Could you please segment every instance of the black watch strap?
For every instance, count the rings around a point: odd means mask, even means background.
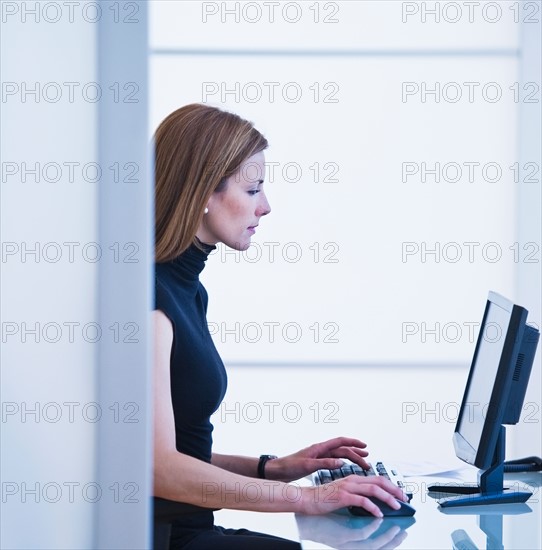
[[[265,466],[268,461],[271,460],[278,458],[277,456],[273,455],[261,455],[259,459],[258,467],[257,469],[258,477],[262,479],[266,479],[265,474]]]

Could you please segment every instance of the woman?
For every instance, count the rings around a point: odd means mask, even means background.
[[[346,457],[365,468],[365,444],[356,439],[340,438],[313,445],[294,454],[279,458],[220,455],[212,451],[212,427],[209,417],[218,409],[226,390],[226,372],[206,326],[207,293],[198,279],[208,255],[219,242],[237,250],[246,250],[261,219],[271,210],[263,189],[265,169],[263,152],[268,146],[266,139],[248,122],[235,115],[205,105],[193,104],[174,111],[160,124],[155,136],[156,158],[156,305],[153,313],[155,334],[154,399],[155,406],[154,445],[155,544],[170,548],[205,549],[211,548],[262,549],[300,548],[297,543],[243,530],[227,530],[214,526],[212,509],[226,508],[267,512],[299,512],[307,514],[322,514],[350,505],[362,506],[379,518],[380,510],[367,498],[373,496],[398,509],[395,497],[404,499],[402,492],[388,481],[379,478],[375,480],[352,476],[319,488],[301,488],[286,484],[321,468],[337,468]]]

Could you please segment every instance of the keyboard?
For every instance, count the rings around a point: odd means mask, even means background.
[[[346,463],[340,468],[331,470],[327,469],[319,470],[315,473],[314,480],[317,485],[319,485],[343,478],[353,474],[367,477],[378,476],[384,477],[397,485],[404,491],[406,486],[405,482],[399,472],[394,468],[389,468],[382,462],[377,462],[374,467],[369,462],[370,468],[366,471],[356,464],[352,463]]]
[[[373,465],[369,463],[370,468],[365,470],[356,464],[352,463],[346,463],[338,469],[327,469],[319,470],[313,474],[313,484],[320,485],[327,483],[352,475],[357,475],[367,477],[383,477],[395,484],[405,492],[410,503],[413,494],[409,492],[406,483],[398,470],[394,467],[387,465],[383,462],[379,461]],[[367,515],[366,511],[359,507],[349,507],[349,512],[353,515]],[[409,511],[405,510],[404,515],[410,515]],[[403,515],[401,512],[396,515]]]

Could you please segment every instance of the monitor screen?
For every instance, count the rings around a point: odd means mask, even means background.
[[[510,320],[510,312],[489,301],[486,317],[480,329],[478,350],[472,366],[472,376],[465,393],[464,413],[461,417],[458,428],[463,438],[474,450],[479,447],[485,420],[494,386],[508,328]]]
[[[518,422],[539,337],[538,330],[527,325],[527,310],[515,304],[496,293],[490,291],[482,322],[453,439],[456,455],[461,459],[481,469],[486,469],[496,461],[497,444],[503,424],[514,424]]]

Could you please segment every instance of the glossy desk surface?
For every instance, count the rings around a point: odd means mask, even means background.
[[[223,510],[216,513],[216,523],[228,527],[242,527],[301,541],[304,549],[335,548],[389,548],[438,550],[454,548],[452,538],[466,533],[474,545],[470,549],[501,548],[523,550],[542,550],[540,491],[542,473],[505,475],[505,484],[512,485],[518,480],[518,491],[530,484],[533,495],[525,505],[494,505],[481,508],[467,507],[444,513],[427,493],[427,487],[434,483],[471,482],[476,480],[477,470],[456,459],[452,438],[469,366],[458,367],[369,367],[359,368],[337,367],[311,369],[309,377],[307,367],[261,367],[257,369],[229,368],[230,383],[226,400],[230,412],[236,403],[260,403],[277,400],[281,405],[296,402],[304,414],[297,423],[288,422],[279,414],[271,421],[263,417],[258,423],[250,422],[241,415],[216,415],[214,438],[217,452],[254,456],[263,453],[285,455],[311,443],[340,435],[356,437],[368,443],[369,460],[383,459],[388,465],[396,464],[413,488],[414,523],[385,519],[381,521],[334,514],[315,517],[304,517],[286,513],[268,514]],[[506,459],[540,454],[540,388],[533,383],[534,393],[526,401],[521,422],[510,428]],[[314,417],[315,404],[324,412],[324,405],[334,404],[336,413],[329,423],[324,416]],[[422,475],[445,471],[447,467],[453,472],[437,477]]]
[[[447,483],[450,479],[427,477],[406,478],[417,493],[413,497],[412,504],[417,508],[414,518],[386,518],[382,519],[360,518],[336,513],[323,516],[307,516],[288,514],[264,514],[228,511],[224,510],[216,513],[217,523],[226,524],[230,527],[244,527],[300,541],[304,549],[363,549],[396,548],[418,550],[456,549],[467,550],[501,549],[538,550],[542,547],[540,489],[542,473],[515,474],[513,478],[507,473],[505,484],[520,490],[530,489],[534,494],[526,504],[471,506],[445,510],[440,508],[437,501],[427,494],[426,488],[434,482]]]

